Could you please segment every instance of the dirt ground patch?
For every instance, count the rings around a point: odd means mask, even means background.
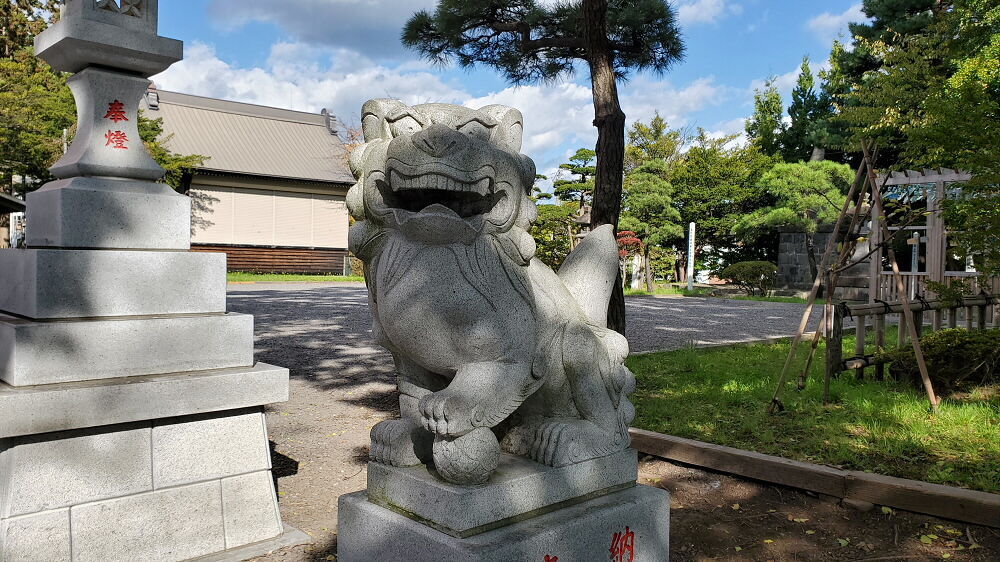
[[[878,505],[867,511],[840,505],[837,499],[693,468],[646,456],[640,466],[640,483],[671,491],[671,530],[671,562],[719,561],[865,561],[946,560],[986,562],[1000,560],[1000,530],[960,523],[896,510],[886,513]],[[262,561],[309,562],[337,559],[335,527],[322,528],[314,544],[286,549],[258,559]],[[308,500],[336,502],[332,492],[320,485]],[[292,525],[300,512],[282,497],[282,513]],[[349,479],[358,490],[364,487],[364,473]]]

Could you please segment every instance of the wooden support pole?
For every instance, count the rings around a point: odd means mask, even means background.
[[[823,400],[825,406],[830,403],[830,386],[832,378],[841,372],[843,365],[843,309],[831,304],[832,297],[828,297],[827,312],[827,330],[826,363],[823,392]]]
[[[867,318],[864,316],[856,316],[855,319],[856,326],[855,331],[856,340],[855,347],[855,357],[864,357],[865,353],[865,343],[867,326],[866,325]],[[855,376],[857,380],[863,380],[865,367],[860,367],[855,369]]]
[[[948,327],[952,329],[957,328],[957,315],[958,313],[956,308],[951,308],[948,313]]]
[[[973,308],[971,307],[964,308],[965,320],[965,324],[966,330],[971,331],[973,328]]]
[[[977,328],[980,330],[985,330],[987,325],[987,308],[986,304],[981,306],[977,307]]]
[[[939,405],[928,372],[912,316],[913,312],[910,308],[910,300],[906,290],[893,247],[887,246],[888,254],[903,310],[905,321],[909,330],[909,334],[920,373],[922,381],[928,396],[932,411],[937,412]],[[873,163],[869,148],[866,144],[862,143],[865,160],[869,162],[868,169],[869,181],[872,186],[873,202],[876,216],[882,217],[881,191],[876,181]],[[888,240],[887,227],[883,224],[882,228],[884,237]]]
[[[922,337],[923,333],[923,310],[919,310],[913,312],[914,321],[917,337]]]
[[[877,353],[885,349],[885,334],[886,324],[884,315],[877,315],[874,323],[875,337],[875,345]],[[885,365],[880,363],[875,366],[875,372],[876,380],[880,381],[884,380],[885,369]]]
[[[898,315],[897,345],[897,347],[901,348],[905,346],[907,342],[907,320],[905,314],[902,313]],[[902,296],[902,291],[900,293]]]
[[[814,281],[797,331],[792,341],[788,355],[783,365],[771,402],[768,406],[768,411],[773,414],[779,409],[780,403],[778,399],[788,378],[790,369],[809,322],[819,289],[823,281],[823,275],[817,275]],[[841,228],[848,209],[856,194],[860,196],[859,191],[868,177],[865,172],[868,164],[867,158],[858,168],[855,179],[850,188],[834,226],[833,233],[828,242],[822,259],[820,263],[822,268],[828,268],[828,262],[836,247],[836,240]],[[814,335],[814,339],[819,336]]]

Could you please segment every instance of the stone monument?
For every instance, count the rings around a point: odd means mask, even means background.
[[[536,560],[540,562],[601,560],[661,562],[668,558],[669,497],[663,490],[637,485],[637,453],[629,448],[628,427],[636,412],[628,399],[636,381],[623,363],[629,348],[624,336],[605,328],[608,304],[618,268],[618,250],[611,226],[597,228],[570,254],[558,275],[534,257],[535,244],[528,232],[538,213],[529,195],[536,176],[534,163],[520,152],[523,125],[520,111],[497,104],[475,109],[445,104],[405,105],[397,100],[371,100],[363,107],[364,144],[353,152],[350,163],[359,183],[348,193],[348,207],[357,221],[350,231],[350,249],[364,262],[376,340],[393,354],[398,374],[400,418],[379,423],[372,430],[367,490],[340,497],[339,561]]]
[[[28,250],[0,250],[0,561],[173,561],[221,553],[237,559],[297,533],[283,527],[276,502],[263,405],[288,399],[288,370],[253,361],[253,317],[226,312],[226,255],[190,252],[190,200],[157,181],[165,173],[146,152],[137,129],[137,106],[152,76],[182,58],[181,42],[157,36],[157,0],[67,0],[60,21],[36,38],[36,53],[58,70],[75,73],[69,80],[78,108],[78,132],[71,148],[51,170],[58,179],[28,196]]]

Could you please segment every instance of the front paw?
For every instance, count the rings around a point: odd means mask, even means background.
[[[446,390],[425,396],[420,401],[419,406],[423,428],[440,436],[458,437],[467,434],[475,428],[472,422],[474,410],[474,406],[468,401],[457,395]]]
[[[371,444],[370,457],[373,462],[400,467],[415,466],[428,461],[430,456],[429,451],[432,441],[432,437],[411,421],[406,419],[385,420],[375,425],[371,431]]]

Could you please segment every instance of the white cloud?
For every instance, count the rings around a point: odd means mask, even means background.
[[[346,47],[371,53],[375,56],[401,52],[403,48],[400,43],[399,37],[405,21],[417,11],[423,9],[432,10],[437,2],[433,0],[210,0],[208,12],[218,26],[234,30],[252,21],[275,24],[299,42]]]
[[[593,102],[589,83],[568,81],[553,84],[510,87],[474,98],[461,84],[443,80],[440,74],[421,63],[401,62],[396,65],[380,64],[353,50],[313,45],[297,42],[281,42],[273,45],[265,62],[259,66],[242,67],[221,59],[212,46],[196,42],[188,46],[185,60],[152,78],[161,89],[203,96],[311,112],[328,108],[350,127],[358,125],[361,105],[370,98],[395,97],[411,105],[430,102],[457,103],[476,108],[496,103],[517,107],[524,113],[525,121],[523,152],[535,159],[539,169],[551,172],[579,147],[593,147],[596,141]],[[713,77],[704,77],[681,86],[640,74],[620,88],[622,105],[630,125],[638,120],[649,121],[657,111],[674,129],[693,125],[692,114],[746,93],[741,90],[718,84]]]
[[[197,95],[314,112],[329,107],[344,123],[355,124],[359,119],[361,105],[372,97],[396,97],[409,104],[424,103],[430,101],[456,103],[469,95],[458,87],[444,83],[436,74],[420,70],[408,70],[375,64],[357,53],[346,50],[332,51],[295,43],[278,43],[273,46],[267,63],[264,67],[240,68],[220,59],[211,46],[197,42],[188,46],[185,59],[153,78],[159,88]]]
[[[525,127],[522,151],[529,155],[552,150],[567,142],[593,144],[593,108],[590,88],[570,82],[562,82],[551,85],[509,87],[497,92],[465,101],[464,105],[476,108],[491,104],[502,104],[518,108],[524,115]]]
[[[590,87],[570,82],[563,82],[556,85],[511,87],[488,95],[466,101],[465,106],[476,107],[497,103],[516,107],[524,113],[525,125],[523,152],[542,159],[538,163],[540,170],[565,161],[566,155],[551,152],[568,145],[571,154],[579,147],[593,147],[598,133],[593,125],[594,111]],[[690,114],[725,101],[732,93],[729,88],[716,84],[713,77],[699,78],[680,90],[667,83],[640,75],[621,88],[621,105],[630,122],[647,121],[657,112],[673,127],[683,127],[690,124]]]
[[[826,12],[818,15],[809,20],[806,25],[807,28],[814,32],[818,39],[825,44],[833,43],[831,42],[841,36],[848,36],[848,24],[861,22],[869,20],[863,11],[861,2],[850,6],[844,13],[837,14]]]
[[[726,16],[743,14],[743,6],[731,3],[727,0],[682,0],[676,4],[679,24],[686,26],[702,23],[713,23]]]

